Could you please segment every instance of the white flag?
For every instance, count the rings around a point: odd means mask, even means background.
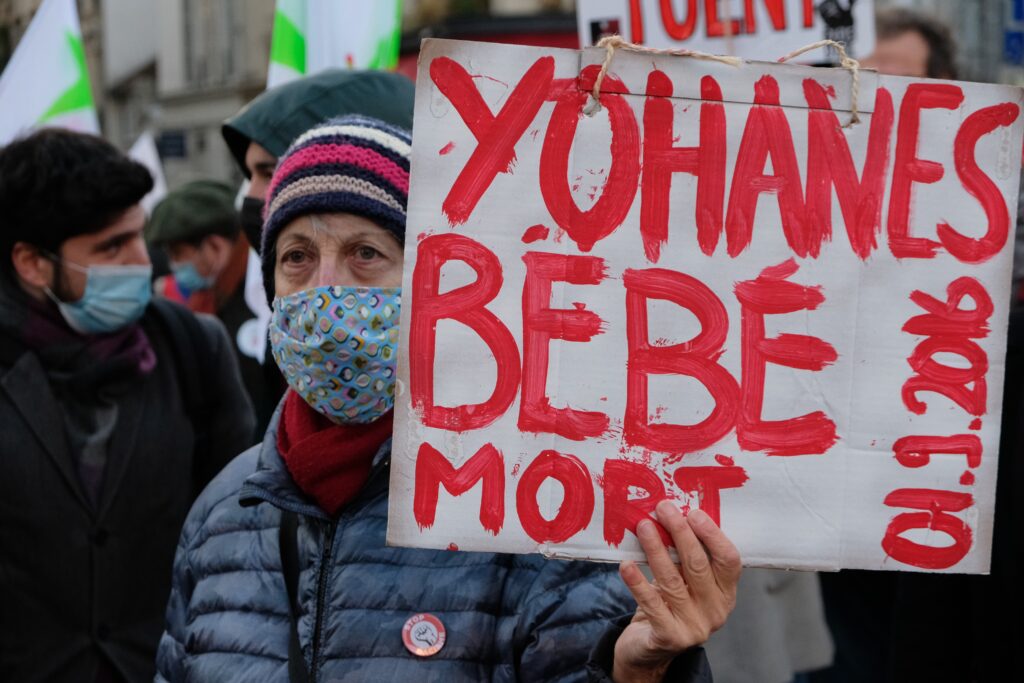
[[[140,202],[147,215],[151,215],[153,208],[167,195],[167,187],[166,182],[154,137],[150,131],[146,131],[139,136],[128,152],[128,156],[146,167],[150,172],[153,178],[154,184],[153,188]]]
[[[363,0],[278,0],[275,14],[267,88],[273,87],[302,76],[333,67],[365,69],[393,69],[397,65],[401,30],[401,5],[399,0],[382,0],[371,2]]]
[[[19,135],[44,126],[56,126],[98,134],[99,126],[92,94],[75,0],[44,0],[0,78],[0,145],[6,144]]]

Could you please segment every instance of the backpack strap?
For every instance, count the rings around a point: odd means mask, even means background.
[[[198,494],[205,485],[217,472],[211,470],[211,458],[209,453],[210,431],[209,417],[212,413],[211,393],[204,390],[204,382],[216,375],[216,360],[208,338],[198,318],[187,308],[163,298],[154,298],[151,307],[160,326],[167,335],[172,354],[186,414],[192,425],[195,439],[193,451],[193,470],[194,494]]]
[[[298,597],[299,559],[297,539],[298,514],[283,509],[279,531],[279,546],[283,576],[289,600],[290,631],[289,644],[289,659],[288,666],[290,683],[308,683],[309,675],[299,641],[297,626],[300,613]]]

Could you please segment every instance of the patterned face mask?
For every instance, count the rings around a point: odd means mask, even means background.
[[[331,286],[311,289],[274,300],[270,332],[271,349],[275,360],[290,386],[312,407],[336,423],[368,423],[374,421],[392,409],[394,402],[401,288]]]

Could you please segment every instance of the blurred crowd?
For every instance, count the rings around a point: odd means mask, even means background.
[[[139,203],[153,185],[148,171],[96,136],[46,129],[0,148],[0,471],[0,681],[114,681],[521,680],[679,680],[733,683],[960,681],[1004,681],[1019,639],[1021,511],[1012,499],[1020,477],[1022,315],[1011,316],[992,575],[974,576],[852,571],[825,574],[749,569],[740,576],[738,554],[708,516],[659,508],[657,514],[684,561],[672,564],[652,523],[637,527],[655,581],[628,562],[621,567],[496,554],[439,552],[385,547],[387,484],[414,89],[406,77],[386,72],[330,70],[265,91],[223,124],[223,139],[248,182],[243,191],[212,179],[192,182],[170,192],[147,217]],[[956,44],[949,27],[922,13],[891,9],[878,14],[876,51],[861,64],[890,75],[956,79]],[[270,305],[269,333],[254,323],[252,288]]]

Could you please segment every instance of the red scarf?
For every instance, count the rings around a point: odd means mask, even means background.
[[[391,436],[393,417],[392,411],[372,423],[342,425],[334,423],[311,407],[294,391],[288,390],[278,428],[277,445],[288,470],[299,489],[314,500],[322,510],[332,517],[336,516],[342,507],[357,495],[369,477],[374,457],[384,442]]]

